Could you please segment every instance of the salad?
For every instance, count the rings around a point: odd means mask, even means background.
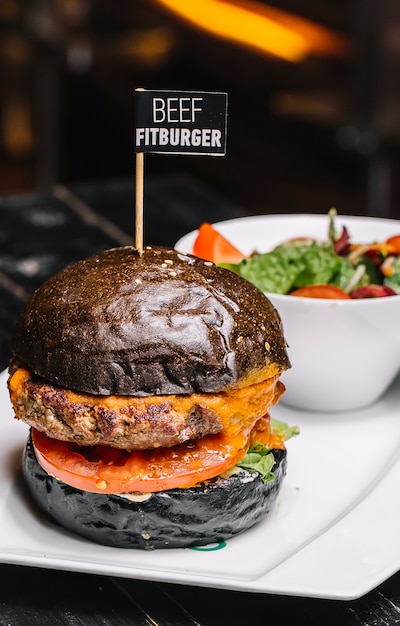
[[[209,224],[200,226],[193,248],[193,254],[222,266],[241,275],[265,292],[315,298],[354,299],[382,297],[400,295],[400,235],[390,237],[384,241],[369,243],[353,243],[345,226],[338,231],[335,224],[336,210],[332,208],[328,214],[329,222],[326,240],[320,241],[313,238],[296,238],[286,241],[265,253],[254,252],[250,256],[246,256]]]

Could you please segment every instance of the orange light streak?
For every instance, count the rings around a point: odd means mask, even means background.
[[[348,45],[345,39],[333,33],[329,30],[297,16],[267,6],[251,0],[157,0],[158,4],[164,7],[188,22],[214,35],[252,48],[264,54],[270,54],[290,62],[301,62],[309,55],[313,53],[336,55],[342,55],[348,51]]]

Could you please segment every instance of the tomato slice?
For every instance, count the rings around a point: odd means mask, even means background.
[[[185,443],[169,448],[159,448],[151,450],[136,450],[130,452],[106,446],[79,446],[73,443],[56,440],[37,430],[32,428],[32,440],[37,460],[44,469],[59,480],[81,490],[107,494],[114,493],[153,492],[176,488],[188,488],[228,470],[243,458],[250,445],[256,441],[270,448],[281,449],[285,447],[282,438],[277,434],[272,433],[270,427],[270,416],[267,414],[260,419],[252,430],[243,431],[233,437],[225,434],[209,435],[198,441]]]
[[[217,263],[238,263],[246,256],[236,248],[221,234],[209,223],[204,223],[199,227],[197,236],[193,246],[193,254],[203,259]]]
[[[105,446],[86,446],[82,447],[72,443],[56,440],[37,430],[32,428],[32,440],[38,462],[47,472],[63,482],[82,490],[100,493],[122,493],[162,491],[173,488],[187,488],[219,474],[235,465],[246,453],[249,444],[250,432],[240,433],[233,438],[220,434],[207,436],[195,442],[190,442],[169,448],[159,448],[151,450],[137,450],[129,452]]]
[[[325,299],[351,299],[350,295],[346,292],[340,288],[334,285],[324,284],[316,284],[294,290],[290,295],[292,296],[312,298]]]

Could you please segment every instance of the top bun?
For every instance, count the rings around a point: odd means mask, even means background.
[[[268,299],[256,287],[234,273],[191,255],[160,247],[146,247],[141,255],[131,245],[104,251],[77,262],[53,276],[33,293],[17,323],[12,341],[13,354],[35,373],[53,384],[92,394],[119,394],[141,396],[160,394],[189,394],[195,392],[215,392],[256,382],[279,373],[290,367],[279,315]]]

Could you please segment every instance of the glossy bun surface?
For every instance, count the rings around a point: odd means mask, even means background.
[[[35,373],[54,384],[75,390],[95,394],[151,395],[160,394],[189,394],[195,392],[214,392],[254,382],[281,372],[290,367],[279,315],[268,299],[255,287],[238,275],[190,255],[161,247],[147,247],[140,256],[132,246],[106,250],[74,264],[50,278],[31,297],[17,324],[12,342],[13,353]]]

